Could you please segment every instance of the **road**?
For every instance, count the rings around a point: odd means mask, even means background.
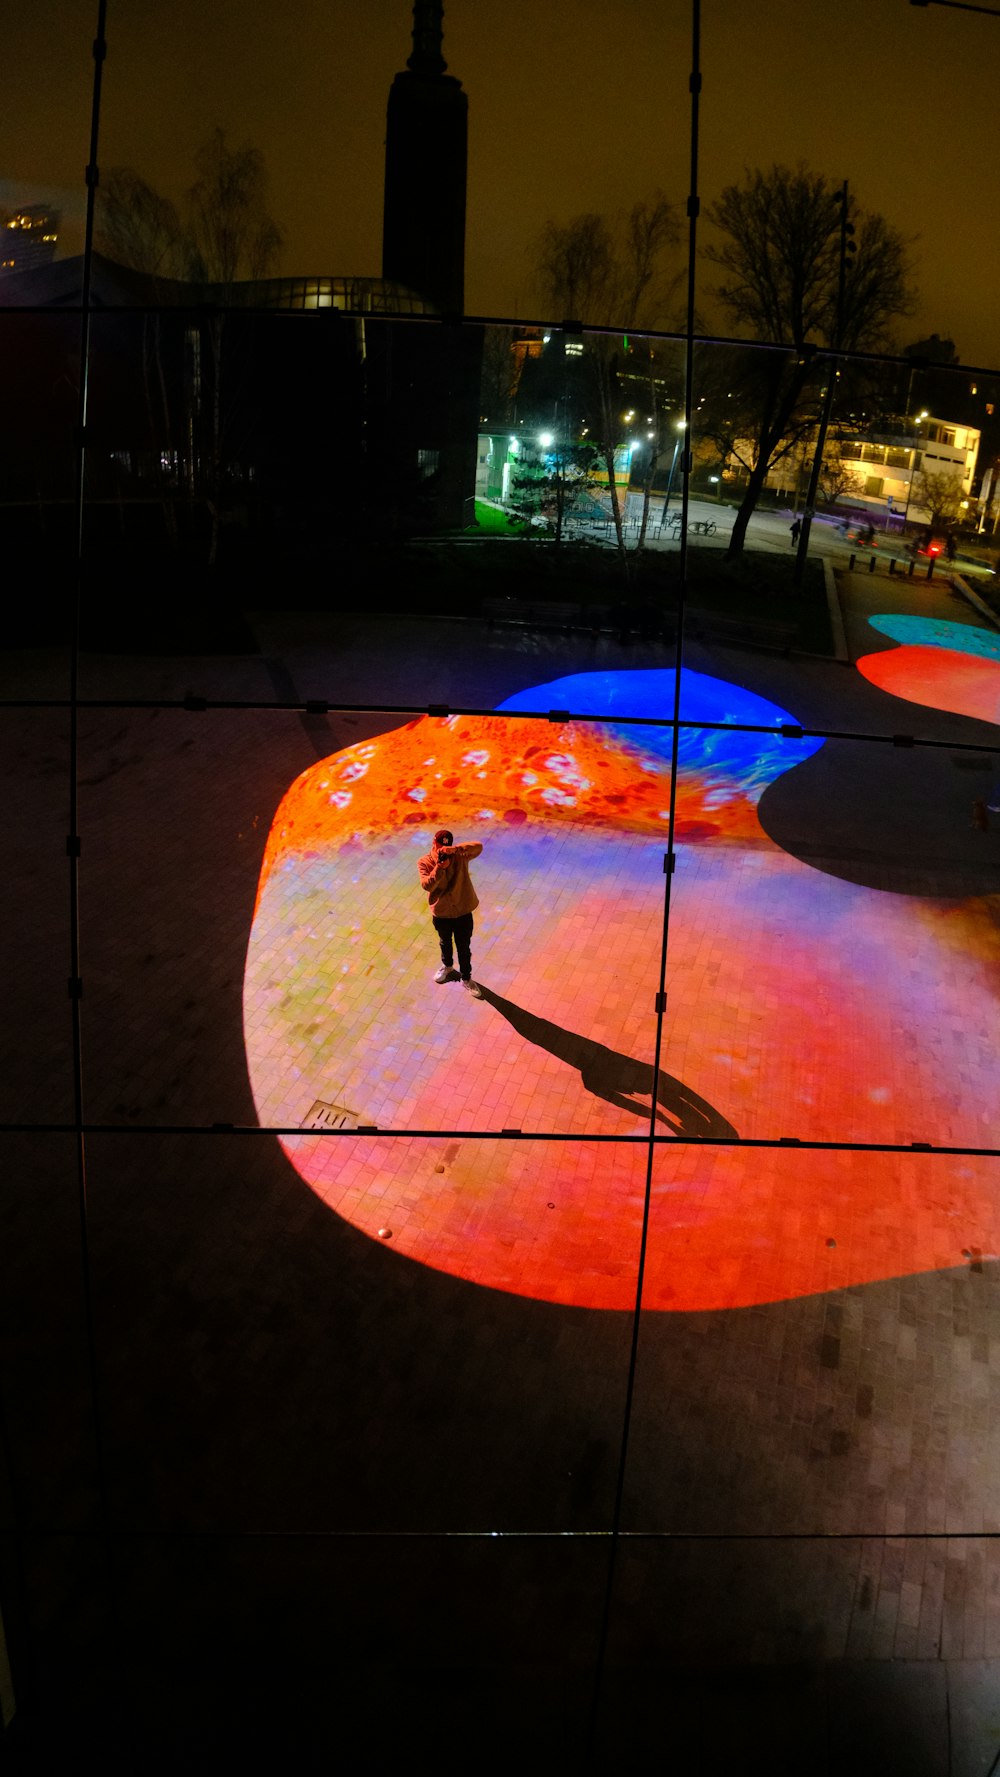
[[[873,552],[879,561],[891,556],[907,567],[910,555],[896,532],[890,536],[878,529],[872,549],[844,539],[835,521],[821,514],[813,519],[810,538],[810,554],[831,560],[836,566],[846,566],[852,554],[865,565]],[[736,515],[734,507],[706,500],[691,499],[689,510],[689,536],[699,547],[726,548]],[[795,516],[790,508],[774,510],[758,510],[750,520],[746,547],[791,555],[790,527]],[[664,535],[659,531],[662,503],[659,499],[652,505],[647,540],[650,549],[679,549],[679,534],[670,527]],[[977,579],[991,578],[993,564],[961,554],[956,564],[961,572]],[[629,495],[628,516],[630,541],[634,537],[641,514],[641,496]],[[671,498],[670,513],[679,515],[681,505],[677,497]],[[580,535],[594,535],[592,526],[579,526]],[[707,534],[696,527],[716,525],[715,533]],[[926,571],[926,562],[916,572]]]

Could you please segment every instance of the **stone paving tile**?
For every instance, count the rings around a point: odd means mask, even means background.
[[[80,1244],[81,1204],[75,1139],[67,1134],[28,1135],[5,1133],[0,1134],[0,1398],[3,1410],[4,1461],[0,1464],[0,1525],[69,1530],[91,1526],[96,1506],[97,1477]]]
[[[996,1531],[995,1479],[1000,1447],[1000,1392],[993,1383],[974,1422],[968,1419],[962,1363],[952,1366],[946,1344],[919,1392],[899,1390],[894,1350],[901,1297],[920,1330],[957,1317],[993,1350],[1000,1339],[1000,1265],[968,1269],[862,1286],[827,1296],[805,1297],[726,1315],[643,1315],[624,1522],[635,1531],[898,1533],[917,1535],[953,1530],[990,1536]],[[767,1325],[767,1346],[762,1349],[759,1315]],[[837,1327],[837,1351],[832,1346],[831,1324]]]
[[[70,913],[69,864],[66,847],[69,830],[68,727],[66,712],[42,710],[0,710],[0,819],[5,837],[5,857],[0,890],[0,969],[4,986],[5,1015],[0,1023],[0,1121],[63,1122],[73,1115],[71,1010],[68,996]]]
[[[734,1771],[765,1777],[903,1777],[989,1777],[1000,1738],[997,1670],[988,1662],[899,1661],[877,1669],[849,1660],[796,1666],[702,1668],[693,1663],[640,1673],[612,1672],[607,1688],[598,1753],[608,1767],[650,1757],[650,1749],[661,1748],[679,1767],[706,1777],[727,1777]]]
[[[348,1227],[299,1181],[270,1137],[207,1136],[189,1144],[166,1135],[106,1137],[89,1143],[99,1364],[114,1522],[136,1529],[427,1528],[606,1529],[617,1470],[629,1319],[532,1301],[417,1265]],[[822,1247],[807,1295],[710,1313],[645,1315],[627,1481],[627,1527],[638,1531],[720,1529],[727,1543],[627,1543],[614,1621],[618,1653],[765,1661],[855,1658],[909,1671],[912,1663],[1000,1658],[1000,1581],[993,1537],[1000,1528],[1000,1284],[995,1261],[978,1256],[923,1275],[839,1285]],[[86,1082],[90,1112],[114,1119],[254,1120],[240,1020],[243,957],[266,822],[289,779],[316,757],[315,741],[296,718],[223,718],[110,712],[85,721],[83,882]],[[46,1515],[88,1510],[89,1470],[71,1452],[90,1424],[74,1297],[72,1224],[65,1194],[35,1185],[32,1154],[4,1172],[4,1256],[26,1332],[2,1357],[24,1483]],[[542,1078],[560,1117],[618,1118],[612,1106],[582,1104],[578,1084],[557,1093],[558,1066],[521,1072],[501,1045],[493,1056],[494,1108],[505,1098],[528,1119]],[[551,1006],[585,1004],[607,1043],[647,1015],[624,995],[590,996],[585,968],[575,981],[539,970]],[[973,1105],[992,1039],[957,1024],[927,1038],[926,1069],[963,1049],[958,1105]],[[31,840],[19,878],[41,923],[58,937],[65,877],[35,869]],[[498,1609],[515,1546],[498,1538],[503,1560],[477,1588],[482,1613],[509,1649],[511,1614]],[[601,1579],[570,1595],[549,1572],[559,1623],[591,1635]],[[12,818],[35,803],[43,759],[30,718]],[[893,1234],[877,1199],[840,1234],[835,1254]],[[760,1054],[749,971],[735,1000],[733,1053]],[[280,1545],[269,1594],[281,1621],[296,1621],[290,1546]],[[516,1240],[531,1248],[531,1177],[523,1165],[510,1178]],[[527,1545],[530,1586],[511,1591],[526,1623],[546,1593],[536,1545]],[[690,995],[678,1022],[685,1068],[698,1065],[697,999]],[[179,1622],[160,1572],[144,1596],[169,1638]],[[706,916],[695,948],[715,991],[724,969]],[[317,1631],[314,1551],[301,1554],[309,1632]],[[414,927],[426,1008],[428,1041],[440,1035],[426,982],[426,934]],[[240,1594],[229,1555],[217,1594],[226,1623]],[[851,1051],[858,1078],[874,1052],[874,1033],[862,1026]],[[416,1075],[387,1084],[415,1111],[426,1088]],[[62,1075],[66,1053],[47,1037],[43,1072]],[[30,966],[15,977],[17,1009],[31,1007]],[[189,1558],[189,1575],[222,1549],[211,1537]],[[773,1019],[779,997],[758,969],[756,980]],[[397,1166],[409,1214],[427,1213]],[[838,1155],[826,1187],[834,1195],[838,1173],[860,1162]],[[801,1235],[802,1206],[789,1201],[786,1226]],[[776,1544],[779,1530],[831,1540]],[[741,1207],[749,1229],[758,1207],[751,1188]],[[760,1544],[732,1541],[737,1530],[765,1532]],[[758,677],[776,684],[788,667],[768,665]],[[455,1094],[460,1120],[474,1111],[471,1096]],[[361,731],[330,723],[335,745]],[[398,1645],[411,1653],[418,1639],[411,1623]]]
[[[294,683],[275,674],[268,656],[253,652],[239,654],[155,655],[104,654],[86,648],[79,659],[79,696],[83,699],[141,699],[156,703],[176,702],[191,694],[212,699],[270,703],[306,700]],[[303,724],[308,718],[293,716],[289,720]]]
[[[260,1142],[234,1137],[182,1138],[106,1137],[90,1143],[93,1270],[107,1454],[116,1522],[177,1528],[219,1525],[498,1524],[606,1525],[623,1401],[627,1319],[560,1310],[476,1290],[401,1262],[336,1223]],[[746,1314],[655,1318],[646,1329],[629,1468],[627,1525],[685,1531],[715,1521],[730,1540],[746,1527],[775,1534],[835,1529],[842,1540],[823,1545],[834,1568],[813,1598],[828,1658],[846,1652],[877,1659],[988,1654],[986,1623],[998,1624],[994,1544],[981,1556],[974,1497],[962,1542],[853,1540],[857,1560],[845,1593],[840,1552],[861,1514],[823,1516],[827,1504],[862,1498],[864,1446],[812,1459],[817,1383],[838,1378],[815,1358],[831,1303],[774,1304]],[[972,1288],[984,1295],[989,1281],[968,1275],[916,1280],[931,1313],[942,1287],[978,1322]],[[721,1594],[707,1615],[734,1647],[748,1632],[743,1606],[720,1576]],[[787,1406],[772,1366],[749,1389],[741,1376],[745,1351],[793,1359]],[[791,1649],[795,1613],[776,1641],[765,1610],[755,1644],[760,1659]],[[25,1393],[37,1359],[24,1350],[16,1361]],[[867,1428],[890,1433],[877,1391]],[[892,1326],[894,1286],[882,1286],[882,1312]],[[658,1351],[655,1399],[647,1359],[651,1337]],[[946,1400],[950,1379],[942,1373],[933,1387]],[[419,1472],[406,1458],[421,1448]],[[801,1386],[805,1416],[794,1407]]]
[[[87,714],[81,742],[93,781],[81,789],[80,818],[84,839],[80,894],[86,1108],[92,1121],[201,1123],[250,1120],[240,1026],[241,963],[253,900],[256,870],[275,795],[311,758],[294,716],[150,711]]]
[[[481,1009],[465,1001],[457,981],[439,988],[430,980],[440,958],[425,904],[417,897],[415,860],[427,836],[378,860],[378,873],[364,883],[364,943],[358,967],[339,964],[345,916],[337,908],[337,888],[321,863],[302,882],[301,915],[289,928],[281,902],[272,929],[264,918],[255,935],[247,993],[247,1024],[256,1054],[269,1057],[260,1067],[259,1110],[262,1123],[300,1123],[306,1100],[324,1096],[358,1106],[362,1121],[399,1128],[399,1105],[415,1098],[415,1127],[459,1123],[454,1109],[461,1095],[470,1097],[471,1127],[517,1124],[528,1130],[572,1133],[635,1132],[636,1116],[581,1088],[570,1063],[541,1046],[564,1032],[651,1060],[656,976],[649,945],[658,945],[662,913],[662,852],[634,843],[635,866],[622,898],[622,920],[610,935],[614,974],[609,985],[596,969],[597,956],[559,926],[571,956],[546,944],[550,923],[560,917],[546,886],[525,884],[506,869],[499,841],[479,876],[489,900],[478,916],[473,945],[473,969],[501,999],[559,1027],[528,1044],[503,1017],[477,1021],[474,1068],[452,1075],[433,1097],[433,1084],[454,1053],[457,1038]],[[572,833],[547,848],[553,883],[572,862]],[[313,941],[303,950],[302,925],[314,921]],[[593,928],[585,912],[573,922],[579,933]],[[348,910],[351,931],[361,928]]]
[[[415,897],[412,857],[429,836],[414,832],[411,846],[379,846],[349,886],[322,854],[268,882],[251,942],[246,998],[251,1075],[262,1121],[293,1126],[315,1101],[347,1106],[359,1122],[398,1129],[403,1105],[413,1125],[625,1133],[637,1112],[623,1110],[618,1076],[651,1053],[642,993],[659,945],[658,847],[619,839],[608,876],[580,833],[568,828],[549,839],[532,872],[530,900],[506,854],[514,842],[489,836],[478,879],[488,894],[475,939],[475,963],[506,1023],[484,1020],[482,1007],[453,1007],[458,990],[429,988],[425,970],[437,958]],[[938,910],[898,895],[879,895],[750,847],[715,852],[682,847],[670,927],[667,1068],[745,1135],[954,1141],[991,1139],[994,1065],[974,1021],[992,1016],[973,906],[969,933],[935,951]],[[975,1249],[991,1248],[989,1162],[954,1168],[950,1178],[972,1180],[970,1199],[925,1202],[917,1174],[897,1170],[891,1191],[852,1204],[829,1186],[849,1173],[845,1158],[812,1159],[809,1197],[842,1202],[835,1240],[841,1260],[873,1246],[870,1217],[888,1271],[954,1262],[961,1254],[959,1224]],[[752,1297],[755,1246],[743,1239],[727,1302]],[[580,936],[596,929],[613,936],[614,982],[608,982]],[[796,1239],[809,1208],[802,1189],[782,1207],[789,1241]],[[587,1047],[601,1061],[575,1079],[566,1062]],[[761,1245],[774,1209],[755,1180]],[[851,1269],[817,1271],[806,1288],[841,1282]],[[564,920],[560,901],[570,882],[577,898]],[[723,1160],[704,1160],[705,1180],[724,1169]],[[528,1044],[517,1018],[533,1021]],[[888,1175],[872,1160],[873,1182]]]
[[[606,1573],[605,1549],[589,1541],[498,1545],[490,1540],[370,1538],[363,1541],[277,1538],[240,1541],[128,1537],[117,1550],[121,1638],[128,1650],[129,1691],[114,1686],[115,1653],[104,1624],[84,1608],[86,1574],[68,1602],[73,1629],[50,1632],[38,1677],[54,1726],[73,1716],[61,1750],[100,1739],[108,1768],[167,1769],[181,1758],[190,1770],[244,1759],[319,1771],[363,1760],[379,1715],[379,1753],[402,1765],[425,1740],[442,1769],[463,1761],[481,1741],[484,1721],[493,1724],[477,1768],[502,1769],[524,1746],[528,1718],[531,1744],[555,1771],[580,1761],[590,1699],[594,1635]],[[45,1552],[30,1546],[31,1580],[37,1588]]]
[[[430,1529],[607,1524],[623,1410],[629,1329],[626,1318],[593,1316],[484,1291],[414,1266],[340,1223],[294,1175],[268,1138],[139,1136],[92,1138],[90,1180],[94,1293],[108,1467],[115,1518],[132,1527]]]
[[[703,1540],[673,1539],[628,1541],[619,1561],[611,1646],[612,1664],[633,1667],[681,1659],[697,1664],[741,1658],[778,1665],[783,1660],[893,1662],[996,1659],[983,1650],[983,1613],[968,1586],[968,1560],[996,1585],[1000,1560],[993,1541],[936,1542],[932,1539],[795,1539],[743,1542],[737,1537]]]

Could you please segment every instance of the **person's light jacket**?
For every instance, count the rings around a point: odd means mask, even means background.
[[[471,913],[480,905],[469,874],[468,861],[479,856],[483,848],[479,842],[461,845],[433,847],[429,853],[420,858],[418,866],[421,884],[429,899],[432,916],[437,918],[455,919]]]

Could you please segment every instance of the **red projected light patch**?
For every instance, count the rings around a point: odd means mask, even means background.
[[[867,655],[857,661],[858,670],[872,683],[887,693],[918,704],[1000,724],[1000,663],[995,659],[954,651],[934,645],[905,645]]]

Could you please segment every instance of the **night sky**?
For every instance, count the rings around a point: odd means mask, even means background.
[[[847,176],[859,199],[913,239],[921,306],[901,330],[902,342],[933,331],[954,339],[965,363],[1000,366],[1000,319],[995,298],[1000,161],[994,147],[1000,19],[895,0],[843,0],[835,9],[808,0],[702,0],[702,204],[750,165],[803,161],[836,182]],[[410,6],[403,0],[349,6],[342,0],[292,0],[284,8],[242,0],[110,0],[100,164],[129,164],[174,197],[193,179],[192,152],[215,124],[263,149],[271,176],[271,208],[286,235],[281,272],[375,274],[380,270],[382,158],[386,91],[409,52]],[[529,247],[548,217],[564,220],[583,209],[616,210],[659,186],[682,207],[688,191],[691,28],[688,0],[634,0],[630,3],[454,0],[445,11],[445,57],[470,98],[470,154],[466,289],[469,313],[539,315]],[[59,197],[66,213],[62,250],[79,250],[88,131],[96,0],[37,0],[7,17],[0,141],[0,203]],[[699,270],[699,306],[710,316],[710,267]]]

